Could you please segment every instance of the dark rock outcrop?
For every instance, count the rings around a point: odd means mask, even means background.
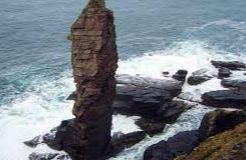
[[[201,123],[199,130],[199,136],[201,141],[203,141],[208,138],[208,137],[213,136],[226,130],[232,129],[233,128],[237,125],[241,123],[246,122],[246,113],[245,111],[237,110],[232,111],[220,109],[217,109],[217,110],[207,113],[204,117]]]
[[[144,155],[144,160],[173,160],[174,158],[174,154],[173,154],[171,149],[169,147],[166,141],[160,141],[160,142],[149,147],[145,150]]]
[[[37,146],[39,144],[43,142],[43,138],[40,134],[40,136],[34,137],[33,139],[26,141],[23,142],[24,144],[28,146],[33,148]]]
[[[29,141],[27,145],[30,146],[29,143],[37,145],[40,144],[46,144],[52,149],[61,151],[62,150],[66,150],[67,145],[71,146],[75,146],[78,142],[74,141],[72,137],[75,136],[79,136],[77,130],[75,130],[79,124],[76,119],[70,119],[72,120],[68,120],[62,121],[62,122],[59,126],[53,129],[48,133],[42,136],[35,137],[35,138]],[[146,135],[144,131],[135,131],[137,132],[133,132],[126,134],[120,133],[113,135],[110,142],[106,148],[104,148],[104,155],[103,155],[98,159],[106,159],[106,158],[114,156],[124,149],[132,146],[144,139]],[[71,158],[67,155],[62,155],[58,153],[42,153],[34,152],[29,156],[31,160],[37,159],[44,160],[70,160]],[[73,150],[69,147],[70,153],[71,155],[75,155],[77,154],[77,150],[76,146]],[[32,144],[31,147],[33,146]]]
[[[230,69],[222,67],[223,68],[219,68],[218,73],[218,78],[221,79],[230,77],[230,76],[232,73]]]
[[[135,123],[136,124],[150,136],[153,136],[154,134],[161,133],[163,130],[165,126],[165,123],[161,122],[151,119],[147,119],[141,118],[142,119],[138,119]]]
[[[219,90],[217,91],[213,91],[205,93],[202,96],[202,103],[206,105],[215,107],[224,108],[245,108],[246,104],[246,93],[245,91],[235,90]]]
[[[189,83],[187,84],[193,85],[197,85],[209,80],[213,77],[212,76],[207,74],[208,70],[204,69],[200,69],[200,70],[193,72],[191,76],[189,77],[187,81]]]
[[[117,134],[113,136],[111,140],[110,147],[109,146],[107,156],[114,156],[121,151],[126,148],[128,148],[134,145],[142,140],[146,137],[146,133],[145,135],[144,131],[138,131],[134,132],[126,134]]]
[[[184,70],[178,70],[172,77],[177,80],[183,82],[184,82],[188,73],[188,71]]]
[[[211,61],[212,65],[216,67],[217,68],[223,68],[221,67],[226,68],[232,70],[239,70],[246,69],[246,64],[243,63],[238,61]]]
[[[168,139],[167,143],[169,147],[172,151],[173,152],[175,157],[179,156],[180,155],[187,154],[191,153],[194,148],[199,144],[199,135],[198,131],[194,130],[190,131],[187,131],[181,132],[172,137]]]
[[[66,100],[74,100],[74,102],[77,98],[77,92],[75,90],[73,93],[68,96]]]
[[[113,107],[114,112],[123,114],[128,115],[136,115],[141,116],[145,118],[152,118],[156,116],[157,112],[162,105],[170,101],[181,92],[182,87],[182,83],[176,80],[170,79],[172,80],[164,80],[154,79],[142,77],[134,77],[127,75],[117,75],[117,95]]]
[[[71,160],[71,159],[68,155],[64,155],[59,153],[42,153],[34,152],[29,155],[29,160]]]
[[[55,157],[59,155],[56,153],[42,153],[44,154],[40,153],[34,152],[33,153],[29,155],[29,160],[51,160],[55,158]]]
[[[246,90],[246,80],[231,79],[223,79],[221,82],[221,83],[224,87],[233,88],[239,89]]]
[[[90,0],[88,4],[71,28],[71,34],[70,38],[72,42],[72,64],[74,80],[76,84],[76,99],[73,109],[73,113],[76,118],[67,122],[64,132],[56,132],[56,138],[61,139],[62,148],[75,160],[94,160],[101,159],[104,155],[105,149],[109,146],[111,135],[112,114],[111,107],[115,94],[115,88],[116,84],[114,76],[117,68],[117,61],[118,59],[116,45],[116,39],[113,12],[105,8],[104,0]]]
[[[179,116],[186,110],[191,108],[192,106],[185,103],[186,102],[180,101],[170,101],[172,102],[168,102],[161,106],[157,112],[156,118],[154,119],[157,119],[162,122],[168,123],[172,123],[176,121]]]
[[[197,85],[207,81],[211,79],[210,77],[204,76],[195,76],[193,75],[189,77],[187,82],[189,83],[187,84],[193,85]]]
[[[193,149],[194,148],[199,144],[198,131],[194,131],[189,131],[181,132],[174,136],[170,138],[166,141],[162,141],[147,148],[144,154],[144,160],[172,160],[176,157],[180,155],[187,154],[191,153]]]
[[[169,75],[169,72],[167,71],[165,71],[161,73],[163,74],[161,75],[165,76]]]

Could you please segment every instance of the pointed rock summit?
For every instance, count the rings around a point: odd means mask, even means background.
[[[64,148],[74,160],[92,160],[103,159],[104,153],[108,146],[111,138],[112,112],[111,106],[115,95],[115,88],[116,84],[114,76],[117,68],[118,55],[117,54],[116,39],[113,12],[107,9],[106,9],[104,0],[90,0],[88,4],[71,28],[72,54],[72,64],[74,80],[76,84],[76,96],[73,109],[73,113],[76,117],[70,125],[69,129],[71,134],[64,138],[68,141],[64,144]]]

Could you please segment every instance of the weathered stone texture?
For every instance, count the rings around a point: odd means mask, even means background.
[[[117,68],[117,62],[118,58],[117,54],[115,28],[113,14],[110,10],[106,9],[103,1],[99,0],[91,0],[77,20],[73,25],[71,29],[72,51],[72,60],[73,74],[76,85],[77,97],[74,105],[73,112],[76,118],[75,123],[71,128],[71,132],[74,132],[66,143],[64,147],[66,151],[70,154],[73,159],[80,160],[94,160],[101,159],[110,141],[110,135],[112,115],[111,107],[115,94],[115,80],[114,76]]]

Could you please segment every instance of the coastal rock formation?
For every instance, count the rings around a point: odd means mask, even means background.
[[[143,130],[151,137],[155,134],[160,133],[162,132],[165,126],[165,123],[153,120],[154,119],[148,119],[140,118],[142,119],[138,119],[135,123],[137,125]]]
[[[71,34],[70,38],[72,42],[72,64],[74,80],[76,84],[76,100],[73,109],[73,113],[76,118],[69,122],[67,127],[67,131],[62,140],[63,148],[75,160],[93,160],[102,159],[105,151],[109,145],[111,137],[111,128],[112,114],[111,107],[115,94],[115,84],[116,84],[114,76],[117,68],[117,61],[118,59],[117,54],[115,29],[113,13],[109,10],[105,8],[104,0],[90,0],[87,6],[71,28]]]
[[[111,141],[108,153],[107,154],[108,157],[110,157],[114,156],[124,149],[127,148],[128,148],[138,143],[146,137],[146,135],[144,131],[136,131],[127,134],[123,134],[121,133],[113,135]]]
[[[172,77],[177,80],[183,82],[184,82],[188,73],[188,71],[184,70],[178,70]]]
[[[232,74],[231,70],[227,68],[222,67],[218,69],[218,78],[221,79],[230,77],[231,73]]]
[[[201,143],[198,147],[194,149],[192,153],[187,156],[176,158],[176,160],[228,160],[245,160],[246,158],[246,153],[245,155],[246,149],[246,123],[242,123],[235,127],[234,129],[225,131],[225,132],[218,134],[209,138],[205,141]]]
[[[226,68],[232,70],[239,70],[246,69],[246,64],[243,63],[238,61],[211,61],[212,65],[216,67],[217,68],[223,68],[221,67]]]
[[[187,81],[189,83],[187,84],[193,85],[197,85],[209,80],[213,77],[212,76],[208,74],[208,70],[204,69],[200,69],[200,70],[193,72],[191,76],[189,77]]]
[[[221,81],[221,85],[223,85],[225,87],[239,89],[246,90],[246,80],[234,79],[224,79]]]
[[[144,154],[144,160],[172,160],[176,157],[184,154],[188,154],[192,152],[192,149],[196,147],[198,144],[199,143],[198,138],[198,132],[194,130],[192,131],[187,131],[181,132],[170,138],[166,141],[161,141],[156,144],[152,145],[146,149],[145,153]]]
[[[211,136],[213,136],[226,130],[232,129],[233,128],[237,125],[241,123],[246,122],[246,113],[245,111],[237,110],[233,110],[233,111],[221,109],[217,109],[217,110],[207,113],[204,117],[202,121],[199,129],[199,133],[200,141],[204,141],[206,139]]]
[[[140,77],[136,77],[125,75],[117,75],[117,95],[113,107],[114,112],[126,115],[137,115],[148,119],[149,118],[157,117],[157,113],[161,106],[169,102],[181,92],[183,83],[173,79],[163,80],[150,78]]]
[[[202,103],[206,105],[221,108],[245,108],[246,104],[246,92],[242,90],[216,90],[218,91],[213,91],[207,92],[202,95]]]

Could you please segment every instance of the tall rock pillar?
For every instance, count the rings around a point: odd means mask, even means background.
[[[94,160],[101,159],[110,141],[111,136],[112,114],[111,107],[115,93],[115,88],[116,84],[114,76],[117,68],[117,62],[118,58],[116,44],[116,39],[113,12],[105,8],[104,0],[90,0],[88,4],[71,28],[72,52],[72,62],[73,74],[76,85],[77,95],[73,109],[73,113],[76,117],[73,132],[74,138],[73,136],[71,144],[67,150],[74,160]],[[73,148],[73,152],[71,154],[71,148]]]

